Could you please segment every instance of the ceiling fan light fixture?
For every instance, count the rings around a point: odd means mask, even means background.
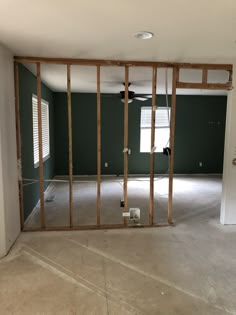
[[[143,31],[138,31],[140,32],[136,32],[134,35],[134,37],[141,40],[150,39],[155,35],[151,32]]]

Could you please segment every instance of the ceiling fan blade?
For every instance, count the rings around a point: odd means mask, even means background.
[[[146,95],[143,97],[148,98],[152,98],[152,95]]]
[[[147,101],[148,99],[145,97],[134,97],[135,100],[143,101]]]

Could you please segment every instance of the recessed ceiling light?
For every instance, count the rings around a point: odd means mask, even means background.
[[[149,39],[153,37],[154,35],[153,33],[144,31],[141,31],[136,33],[135,32],[134,37],[136,37],[138,39],[143,39],[141,40],[148,39]]]

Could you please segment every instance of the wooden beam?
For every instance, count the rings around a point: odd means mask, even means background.
[[[202,82],[203,84],[207,84],[208,78],[208,70],[207,69],[203,69],[202,72]]]
[[[177,75],[177,70],[175,67],[173,70],[172,87],[171,108],[171,113],[170,134],[170,146],[171,152],[169,158],[169,181],[168,202],[168,223],[172,225],[172,217],[173,197],[173,182],[174,162],[174,148],[175,132],[175,128],[176,108],[176,93]]]
[[[41,71],[40,64],[38,61],[36,65],[37,69],[37,99],[38,119],[38,135],[39,155],[39,176],[40,196],[40,209],[41,227],[45,229],[45,215],[44,194],[44,176],[43,155],[43,150],[42,129],[42,118],[41,97]]]
[[[174,68],[187,69],[194,69],[198,70],[202,69],[213,70],[220,70],[231,71],[233,68],[232,64],[215,64],[195,63],[174,63],[173,66]]]
[[[191,63],[181,63],[169,62],[147,61],[138,61],[110,60],[90,59],[86,59],[64,58],[55,58],[39,57],[35,57],[15,56],[14,59],[16,62],[23,63],[34,63],[38,62],[43,63],[58,64],[62,64],[66,65],[69,64],[79,65],[98,66],[96,65],[105,66],[124,66],[151,67],[168,68],[172,68],[176,67],[186,69],[200,69],[217,70],[221,70],[232,71],[232,64],[209,64],[199,63],[195,64]]]
[[[101,221],[100,219],[101,205],[101,100],[100,81],[100,66],[97,66],[97,225],[100,225]]]
[[[177,88],[186,89],[194,89],[217,90],[230,90],[232,87],[231,83],[195,83],[190,83],[178,82],[177,84]]]
[[[71,228],[73,225],[73,165],[72,146],[72,121],[71,102],[71,68],[70,64],[67,64],[67,96],[68,116],[68,133],[69,153],[69,222]]]
[[[156,94],[157,74],[157,68],[153,66],[152,81],[152,107],[151,128],[151,138],[150,159],[150,188],[149,209],[149,224],[153,226],[153,220],[154,200],[154,177],[155,157],[155,152],[154,148],[155,144],[155,125],[156,103]]]
[[[15,114],[16,132],[17,152],[18,172],[18,180],[19,198],[20,216],[21,230],[23,230],[24,224],[24,217],[23,196],[23,192],[22,171],[21,150],[21,137],[20,116],[20,112],[19,91],[19,69],[18,65],[15,61],[14,64],[14,72],[15,102]]]
[[[123,186],[124,194],[124,212],[127,212],[128,210],[128,200],[127,192],[128,172],[128,125],[128,99],[129,95],[128,91],[129,83],[129,68],[127,65],[125,68],[125,93],[124,112],[124,182]],[[127,217],[124,217],[124,225],[127,226]]]
[[[96,225],[83,225],[70,227],[68,226],[55,226],[47,227],[44,229],[39,228],[41,227],[25,227],[23,231],[26,232],[32,232],[51,231],[62,231],[87,230],[93,230],[112,229],[123,229],[127,228],[131,229],[144,228],[148,228],[152,227],[158,228],[171,227],[175,227],[175,225],[164,224],[144,225],[134,226],[136,225],[129,225],[125,226],[122,224],[105,224],[100,226]]]

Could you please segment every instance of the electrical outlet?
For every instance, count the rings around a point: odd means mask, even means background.
[[[203,165],[203,163],[201,162],[199,162],[199,167],[202,167]]]
[[[128,155],[131,155],[131,149],[128,149]]]
[[[108,163],[106,161],[105,163],[105,167],[108,167]]]
[[[124,217],[130,217],[130,212],[123,212],[122,215]]]

